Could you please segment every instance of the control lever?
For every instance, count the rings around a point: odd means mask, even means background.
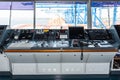
[[[81,58],[79,59],[83,60],[84,57],[83,52],[83,42],[80,41],[81,53]]]
[[[0,51],[1,55],[2,53],[4,49],[4,48],[1,44],[0,47]]]

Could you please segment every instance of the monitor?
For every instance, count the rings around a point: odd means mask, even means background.
[[[120,39],[120,25],[114,25],[114,26],[119,37]]]
[[[82,27],[78,27],[74,26],[76,27],[69,27],[69,39],[84,39],[84,28]]]

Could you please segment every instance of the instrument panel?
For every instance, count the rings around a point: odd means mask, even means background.
[[[54,40],[63,39],[67,39],[68,37],[68,30],[45,30],[35,29],[37,30],[31,29],[25,30],[21,29],[23,30],[15,30],[13,31],[14,35],[14,40],[33,40],[37,41],[44,40]]]
[[[90,29],[92,30],[87,30],[89,38],[89,40],[112,40],[112,37],[110,31],[109,31],[106,29]]]
[[[14,30],[14,38],[20,40],[55,40],[66,39],[71,39],[71,38],[69,38],[69,36],[74,36],[69,34],[71,34],[71,33],[74,34],[75,33],[76,35],[76,32],[71,30],[73,32],[69,33],[71,32],[68,30],[41,30],[37,29],[39,30],[29,29],[27,30]],[[81,35],[83,40],[85,39],[92,40],[112,40],[112,36],[109,30],[99,29],[88,29],[84,31],[83,30]],[[76,38],[72,38],[73,39],[77,39]],[[79,32],[78,30],[77,32]]]
[[[108,41],[112,39],[110,35],[111,35],[108,30],[92,30],[90,29],[82,31],[82,35],[84,31],[84,39],[73,39],[69,38],[70,34],[69,35],[69,30],[58,30],[52,29],[54,30],[48,30],[32,29],[25,30],[21,29],[23,30],[12,30],[14,34],[13,33],[13,38],[15,38],[11,41],[13,42],[8,46],[9,49],[13,48],[22,49],[20,48],[24,49],[39,48],[73,48],[88,47],[92,48],[96,47],[100,48],[98,47],[113,47],[112,44],[108,43],[110,42]],[[102,35],[105,34],[105,36]],[[74,34],[74,31],[73,32]]]

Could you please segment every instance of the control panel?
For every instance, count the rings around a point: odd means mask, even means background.
[[[34,32],[34,30],[21,30],[19,36],[19,40],[32,40]]]
[[[13,46],[9,46],[13,48],[14,47],[15,44],[15,46],[19,47],[24,48],[25,44],[27,45],[25,46],[29,46],[29,49],[38,47],[43,48],[60,48],[64,47],[62,48],[68,47],[66,48],[73,47],[71,48],[78,47],[91,47],[89,48],[94,47],[113,47],[110,42],[111,39],[112,41],[112,37],[110,32],[108,31],[110,30],[100,29],[90,29],[84,30],[83,28],[79,28],[74,29],[74,28],[72,27],[71,27],[69,32],[69,30],[60,29],[60,30],[51,29],[51,30],[44,29],[46,30],[42,29],[28,29],[26,30],[22,29],[17,30],[13,30],[13,43],[10,45],[14,45]],[[79,33],[80,34],[81,37],[75,37],[75,39],[73,39],[74,34],[72,34],[72,32],[76,31],[76,30],[80,30],[76,32],[75,33],[75,34]],[[73,36],[70,36],[70,32],[72,35]],[[82,30],[82,32],[78,32]],[[70,30],[72,29],[75,30]],[[23,45],[24,43],[24,47]]]
[[[68,31],[66,30],[36,30],[35,33],[34,40],[54,40],[63,39],[67,39],[68,33]]]
[[[76,29],[77,30],[79,29],[79,31],[78,32],[82,30],[82,31],[83,32],[79,33],[80,35],[78,35],[78,37],[74,38],[75,35],[76,37],[75,33],[76,35],[77,33],[74,28],[70,28],[70,29],[71,30],[47,30],[38,29],[34,30],[35,29],[22,30],[24,29],[20,30],[14,30],[14,39],[22,40],[26,39],[31,40],[51,40],[66,39],[72,39],[70,38],[75,39],[77,38],[78,40],[79,36],[82,36],[79,38],[81,39],[82,37],[83,41],[84,39],[93,40],[112,40],[112,36],[109,30],[103,29],[88,29],[83,31],[83,27],[82,29],[77,28]],[[74,30],[72,30],[71,29],[74,29]]]
[[[37,41],[46,40],[55,40],[64,39],[68,39],[68,30],[49,30],[35,29],[37,30],[30,29],[26,30],[22,29],[20,30],[19,28],[18,30],[14,30],[14,35],[13,33],[14,37],[14,40],[33,40]]]
[[[92,30],[87,30],[89,38],[89,40],[112,40],[112,38],[111,34],[108,30],[104,29],[90,29]]]
[[[23,30],[16,29],[18,30],[13,30],[13,33],[14,37],[13,37],[15,41],[18,40],[32,40],[33,39],[34,31],[35,30],[30,29],[26,30],[22,29]]]

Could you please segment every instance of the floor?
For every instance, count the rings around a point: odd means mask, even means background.
[[[105,77],[99,76],[101,77],[92,76],[94,77],[84,77],[80,78],[76,77],[75,79],[75,77],[73,78],[67,77],[69,78],[60,78],[62,77],[54,78],[48,78],[46,77],[43,79],[44,78],[40,79],[36,79],[36,77],[33,77],[33,79],[28,78],[24,79],[25,78],[21,79],[21,78],[14,79],[11,77],[7,77],[3,76],[5,77],[1,76],[0,79],[1,80],[120,80],[120,75],[115,75],[113,76]]]

